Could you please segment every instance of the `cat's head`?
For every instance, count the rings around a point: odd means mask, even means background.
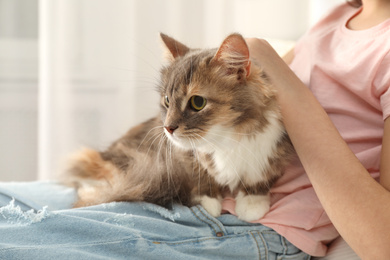
[[[238,140],[243,136],[249,136],[261,131],[267,126],[270,116],[274,117],[278,112],[273,89],[267,81],[261,69],[251,62],[249,50],[243,37],[238,34],[232,34],[225,39],[218,49],[192,49],[166,35],[160,35],[168,51],[170,62],[161,72],[161,81],[159,90],[161,95],[161,113],[166,136],[177,146],[187,149],[200,149],[211,150],[215,149],[228,138]]]

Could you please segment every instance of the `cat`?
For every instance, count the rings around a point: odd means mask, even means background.
[[[261,218],[270,210],[270,188],[283,173],[284,168],[294,153],[294,149],[284,128],[274,89],[261,68],[250,59],[249,50],[244,38],[239,34],[235,33],[227,36],[218,49],[192,49],[164,34],[159,34],[167,50],[169,64],[161,69],[161,81],[158,88],[160,95],[160,113],[155,117],[131,129],[106,150],[101,152],[86,148],[73,155],[67,174],[67,181],[78,188],[78,200],[74,207],[80,207],[116,201],[145,201],[167,207],[173,203],[180,203],[187,206],[201,204],[212,216],[217,217],[221,214],[223,196],[226,192],[235,197],[237,217],[245,221],[253,221]]]

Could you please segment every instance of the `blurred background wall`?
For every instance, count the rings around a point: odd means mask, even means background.
[[[258,37],[288,41],[295,41],[330,8],[342,0],[134,0],[0,0],[0,181],[24,181],[55,178],[64,157],[72,151],[83,146],[103,149],[122,134],[131,126],[158,113],[158,98],[154,90],[158,83],[160,66],[164,63],[163,52],[158,33],[163,32],[190,46],[197,47],[217,47],[228,33],[239,32],[248,37]]]

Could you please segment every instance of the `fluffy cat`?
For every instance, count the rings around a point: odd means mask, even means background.
[[[168,207],[172,203],[179,203],[188,206],[200,203],[215,218],[221,214],[221,204],[224,193],[229,193],[236,198],[236,214],[241,220],[250,221],[260,219],[270,208],[269,189],[282,174],[284,167],[293,153],[293,148],[284,128],[273,88],[260,68],[250,60],[249,51],[245,41],[241,35],[233,34],[227,37],[218,49],[192,49],[166,35],[160,35],[168,51],[170,63],[161,69],[161,81],[158,89],[161,96],[159,115],[131,129],[121,138],[113,143],[106,151],[100,152],[90,149],[84,149],[74,155],[66,179],[78,188],[79,199],[74,206],[79,207],[115,201],[145,201]]]

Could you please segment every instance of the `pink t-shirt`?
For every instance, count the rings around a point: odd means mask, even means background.
[[[333,10],[301,38],[295,47],[295,58],[291,65],[292,69],[311,90],[327,112],[342,136],[362,163],[374,178],[379,178],[379,167],[384,121],[390,114],[390,19],[370,29],[358,31],[349,30],[346,26],[349,20],[361,11],[344,3]],[[287,169],[285,174],[272,189],[272,205],[269,213],[257,222],[274,229],[303,251],[313,256],[322,256],[326,254],[327,244],[339,235],[321,205],[310,182],[298,159]],[[224,209],[233,214],[235,203],[233,199],[226,199],[223,205]]]

